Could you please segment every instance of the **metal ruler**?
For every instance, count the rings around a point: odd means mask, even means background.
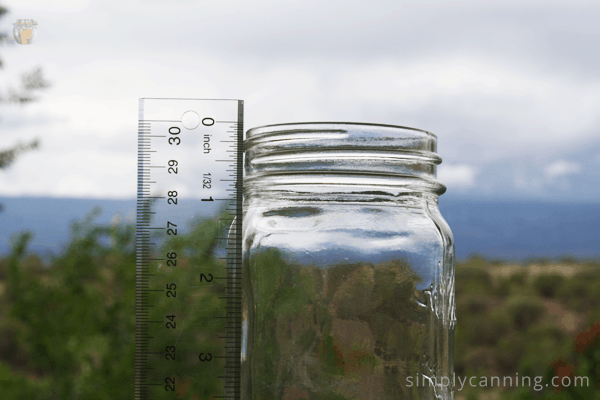
[[[216,99],[167,99],[141,98],[139,104],[137,216],[135,394],[135,400],[166,399],[240,399],[242,210],[243,101]]]

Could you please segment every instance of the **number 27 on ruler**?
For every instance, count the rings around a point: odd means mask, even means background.
[[[164,99],[140,99],[138,143],[137,254],[136,271],[136,328],[135,399],[173,399],[174,394],[187,399],[214,398],[239,399],[240,391],[239,365],[241,346],[241,256],[243,104],[240,100]],[[220,243],[226,243],[226,247],[211,252],[214,246],[210,241],[216,239]]]

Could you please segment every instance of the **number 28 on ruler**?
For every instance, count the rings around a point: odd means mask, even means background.
[[[146,400],[178,397],[194,400],[201,398],[240,399],[239,363],[241,348],[241,250],[243,101],[233,100],[167,99],[140,99],[138,151],[137,241],[135,399]],[[223,231],[208,223],[197,234],[190,222],[201,213],[206,222],[207,213],[223,212],[217,225],[232,225],[226,248],[226,257],[208,254],[207,237],[223,236]],[[210,206],[218,201],[226,201],[220,210]],[[150,209],[150,201],[160,200],[155,211]],[[218,297],[217,287],[225,291],[226,297]],[[192,255],[182,253],[191,247]],[[221,369],[217,362],[225,362]]]
[[[211,134],[204,134],[204,141],[203,145],[204,153],[206,154],[210,153],[211,148],[210,145],[210,140]],[[203,173],[203,189],[211,189],[211,173]],[[211,126],[215,123],[214,119],[209,117],[202,118],[202,125],[207,126]],[[181,139],[178,137],[169,137],[169,144],[173,144],[178,145],[181,143]],[[172,135],[177,135],[181,133],[181,129],[177,127],[171,127],[168,132]],[[177,160],[170,160],[168,164],[172,167],[178,165]],[[177,173],[177,168],[169,168],[169,173]],[[214,201],[211,196],[207,199],[201,199],[204,201]],[[177,192],[170,192],[168,193],[174,193],[175,198],[177,196]],[[169,203],[170,203],[172,199],[169,199]],[[176,198],[174,202],[176,205]]]

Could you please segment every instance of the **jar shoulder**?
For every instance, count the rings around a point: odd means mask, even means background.
[[[261,245],[280,246],[286,247],[295,244],[305,249],[309,247],[313,249],[321,247],[354,247],[359,248],[368,247],[371,252],[379,248],[383,250],[394,248],[412,249],[416,251],[424,251],[448,247],[453,241],[452,234],[448,225],[440,213],[436,203],[424,202],[418,206],[410,207],[404,206],[361,204],[341,204],[295,203],[291,202],[262,205],[252,204],[244,210],[244,241],[248,249]]]

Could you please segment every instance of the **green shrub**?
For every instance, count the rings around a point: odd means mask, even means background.
[[[529,297],[521,296],[517,296],[510,299],[507,303],[508,313],[515,328],[521,331],[526,331],[529,327],[540,319],[544,311],[544,306],[538,298],[530,296]]]
[[[455,283],[457,292],[474,294],[472,293],[488,294],[492,288],[492,280],[490,275],[486,269],[462,266],[456,269],[455,274]]]
[[[134,397],[135,335],[136,275],[135,226],[92,226],[95,209],[82,222],[72,225],[72,237],[63,254],[53,258],[51,268],[43,270],[37,257],[25,255],[32,234],[27,231],[14,240],[11,256],[0,262],[0,276],[4,270],[3,294],[0,298],[0,375],[0,397],[4,400],[30,399],[103,400],[130,399]],[[161,363],[154,365],[154,376],[165,377],[181,370],[190,376],[178,375],[178,391],[188,390],[204,398],[221,394],[218,363],[199,363],[193,352],[224,352],[223,343],[214,333],[223,331],[225,320],[213,317],[222,314],[225,304],[217,295],[225,291],[224,279],[193,291],[199,279],[195,268],[201,265],[203,273],[221,277],[224,273],[224,262],[214,259],[210,251],[220,234],[215,219],[200,222],[189,235],[178,236],[169,246],[177,249],[177,267],[156,269],[154,279],[177,282],[177,306],[181,312],[177,316],[177,329],[181,329],[177,338],[178,357],[169,364]],[[151,312],[162,317],[171,313],[174,306],[166,296],[153,295]],[[159,352],[174,343],[161,329],[154,331],[152,348]],[[112,238],[111,245],[105,247],[99,239],[106,236]],[[154,387],[158,396],[170,396],[160,387]],[[192,248],[195,256],[185,257],[184,248]],[[10,366],[10,374],[2,371],[2,364]]]
[[[588,280],[576,275],[575,276],[565,280],[558,289],[556,295],[557,299],[564,303],[568,307],[578,312],[586,312],[592,309],[595,302],[597,302],[597,296],[594,295],[600,287],[599,282],[592,280]]]
[[[527,347],[527,342],[525,337],[521,333],[512,332],[512,333],[501,338],[499,340],[494,349],[494,353],[496,358],[497,363],[502,373],[506,375],[512,375],[518,369],[521,358]]]
[[[534,279],[533,286],[541,296],[549,298],[554,298],[564,282],[566,278],[564,276],[557,274],[543,274]]]
[[[585,280],[575,276],[565,280],[562,285],[558,288],[557,293],[558,298],[563,301],[567,301],[574,297],[588,297],[589,285]]]
[[[525,351],[521,355],[521,359],[520,363],[522,372],[527,372],[531,375],[538,375],[557,358],[562,354],[568,353],[572,346],[572,338],[558,328],[555,324],[549,323],[545,323],[531,326],[525,337],[526,343]]]
[[[467,260],[463,262],[458,266],[466,268],[482,269],[487,267],[490,265],[490,261],[489,261],[483,256],[479,254],[471,254],[467,259]]]
[[[462,315],[467,314],[481,314],[489,309],[488,302],[486,298],[478,295],[467,294],[460,299],[457,303],[457,313]]]
[[[493,346],[505,335],[511,330],[511,322],[509,317],[503,309],[495,309],[478,318],[471,319],[468,327],[471,343],[475,345],[488,345]]]
[[[510,294],[512,284],[509,278],[499,278],[494,286],[492,290],[492,294],[499,297],[504,298]]]
[[[525,270],[523,270],[512,274],[509,278],[509,282],[511,286],[513,285],[526,286],[528,274]]]

